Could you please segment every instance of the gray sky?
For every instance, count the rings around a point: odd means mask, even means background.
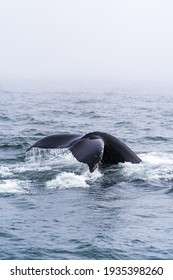
[[[113,81],[119,80],[148,81],[162,81],[168,83],[173,83],[173,0],[0,0],[0,79],[4,78],[57,80],[74,81],[82,80]]]

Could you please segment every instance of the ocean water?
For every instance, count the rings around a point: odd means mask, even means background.
[[[123,87],[68,90],[64,91],[57,89],[52,90],[35,88],[25,89],[10,88],[0,85],[0,227],[0,259],[148,259],[173,259],[173,105],[173,90],[164,88]],[[123,141],[142,158],[142,163],[138,165],[127,163],[110,166],[104,169],[99,169],[91,174],[86,165],[78,162],[67,149],[47,150],[33,149],[26,153],[27,148],[40,138],[51,134],[67,132],[84,134],[95,130],[105,131],[119,138]]]

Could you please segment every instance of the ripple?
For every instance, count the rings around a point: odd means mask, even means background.
[[[168,98],[167,91],[160,97],[158,93],[153,96],[150,91],[116,88],[105,92],[97,91],[61,92],[57,90],[53,92],[38,89],[36,93],[32,88],[28,91],[10,91],[6,94],[1,94],[0,115],[0,124],[2,128],[0,139],[0,216],[1,221],[0,236],[1,242],[0,259],[154,259],[173,259],[172,225],[173,159],[172,146],[173,142],[172,129],[172,96]],[[68,150],[33,150],[25,154],[27,147],[37,139],[47,135],[67,131],[79,133],[93,131],[99,129],[112,134],[131,144],[142,159],[142,163],[137,165],[129,163],[114,165],[101,168],[90,174],[88,170],[88,166],[77,161]]]

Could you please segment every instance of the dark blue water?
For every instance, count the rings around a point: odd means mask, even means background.
[[[173,105],[173,91],[162,88],[151,88],[115,87],[111,89],[84,89],[61,91],[57,88],[53,90],[33,88],[27,89],[10,88],[0,85],[0,227],[0,259],[173,259]],[[119,138],[134,150],[142,158],[142,163],[138,165],[127,163],[98,170],[90,174],[86,165],[78,162],[67,150],[44,150],[34,149],[27,153],[25,152],[29,145],[44,136],[61,132],[84,133],[99,130],[110,133]]]

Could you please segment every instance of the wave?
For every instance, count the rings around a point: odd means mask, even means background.
[[[160,136],[147,136],[143,138],[148,141],[161,142],[165,142],[163,143],[170,141],[170,139],[166,137]]]
[[[157,153],[153,152],[151,153],[141,154],[140,156],[142,160],[142,162],[138,165],[133,165],[129,163],[125,163],[123,166],[123,171],[124,179],[133,180],[142,180],[146,182],[149,184],[152,182],[158,185],[165,182],[170,186],[172,185],[173,181],[173,155],[166,153]]]
[[[165,186],[173,188],[173,154],[163,153],[148,153],[138,155],[142,158],[142,163],[136,164],[127,163],[109,166],[105,169],[101,168],[96,170],[92,173],[89,172],[87,165],[78,162],[68,150],[46,150],[32,149],[24,158],[12,163],[11,162],[0,165],[0,193],[20,193],[22,192],[27,193],[31,187],[33,191],[33,186],[37,189],[43,187],[50,190],[56,189],[83,188],[87,188],[94,185],[109,186],[127,182],[133,184],[140,184],[144,183],[149,186]]]
[[[0,183],[0,195],[6,195],[15,194],[19,194],[28,193],[29,191],[29,182],[25,180],[24,181],[15,179],[11,178],[13,179],[2,180]]]
[[[83,188],[90,187],[90,183],[96,180],[102,176],[102,175],[97,169],[93,174],[89,173],[89,171],[79,175],[74,173],[75,172],[63,172],[56,176],[56,178],[45,183],[48,188],[57,188],[61,189],[76,188],[81,187]]]

